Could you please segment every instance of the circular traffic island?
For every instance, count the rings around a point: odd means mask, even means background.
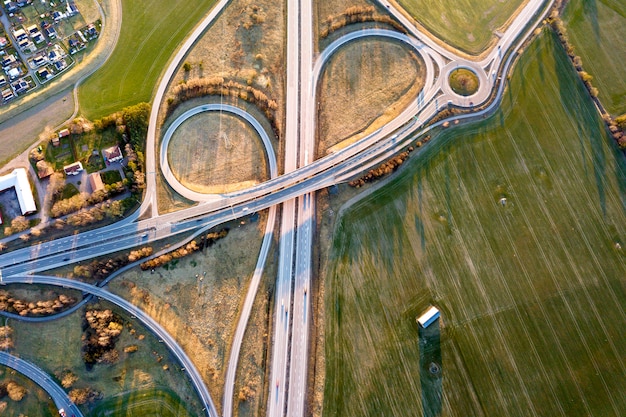
[[[459,68],[450,72],[449,79],[449,83],[452,90],[457,94],[461,96],[470,96],[476,93],[479,87],[479,81],[477,75],[472,71],[466,68]]]
[[[195,114],[184,121],[173,134],[167,147],[167,156],[172,174],[184,187],[199,193],[210,194],[230,192],[246,188],[269,178],[269,171],[267,166],[263,144],[258,134],[247,122],[232,114],[224,112],[213,111]]]

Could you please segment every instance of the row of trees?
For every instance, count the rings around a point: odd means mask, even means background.
[[[383,163],[376,168],[372,169],[365,175],[355,180],[349,182],[349,185],[353,187],[359,188],[368,182],[371,182],[384,176],[396,170],[408,158],[410,153],[415,149],[411,146],[405,151],[400,153],[389,160]]]
[[[626,150],[626,114],[615,119],[603,109],[598,99],[598,89],[592,85],[593,76],[584,70],[582,60],[579,56],[575,54],[575,50],[569,39],[565,26],[559,15],[561,2],[557,2],[549,17],[548,22],[557,35],[560,41],[583,83],[591,96],[597,103],[601,110],[603,119],[613,138],[622,150]]]
[[[174,109],[181,103],[190,99],[210,95],[221,95],[227,97],[231,97],[238,98],[255,105],[263,112],[272,125],[273,129],[276,131],[275,111],[277,110],[278,106],[276,101],[268,97],[264,92],[249,85],[244,85],[233,80],[225,80],[223,77],[216,76],[198,79],[194,79],[176,86],[172,91],[172,96],[167,99],[167,116],[171,115]]]
[[[406,151],[400,153],[389,160],[383,163],[376,168],[370,170],[367,174],[348,183],[351,187],[359,188],[365,185],[365,183],[372,182],[396,170],[409,157],[411,152],[413,152],[414,148],[413,146],[409,146]],[[416,141],[415,146],[418,148],[422,146],[432,138],[429,135],[420,140]]]
[[[88,264],[76,265],[73,272],[78,277],[100,281],[106,278],[113,272],[131,263],[151,255],[153,251],[152,247],[147,246],[137,250],[133,250],[127,255],[118,255],[105,260],[94,260]]]
[[[75,303],[76,299],[70,296],[63,294],[58,294],[55,298],[47,300],[28,301],[17,298],[11,295],[8,291],[0,290],[0,310],[18,314],[21,316],[35,316],[50,315],[65,309]]]
[[[206,246],[211,246],[218,240],[227,236],[229,229],[225,228],[217,232],[212,232],[202,236],[197,240],[193,240],[184,246],[160,256],[154,258],[142,263],[140,266],[142,270],[154,269],[165,265],[175,259],[179,259],[200,250]]]
[[[337,15],[329,15],[325,21],[325,25],[322,29],[320,35],[321,38],[325,38],[337,30],[350,24],[368,22],[376,22],[386,24],[391,26],[396,30],[402,33],[406,34],[407,32],[405,28],[388,15],[380,15],[375,13],[376,10],[374,6],[352,6],[347,8],[341,13]]]
[[[125,190],[124,184],[121,180],[113,184],[106,184],[104,189],[96,191],[90,194],[83,192],[66,199],[62,199],[55,202],[50,209],[50,215],[56,218],[78,211],[86,207],[95,205],[103,202],[116,195],[122,194]],[[49,184],[48,191],[49,195],[58,196],[59,191],[57,190],[53,193],[50,192],[50,186],[56,187],[56,183],[52,180]]]

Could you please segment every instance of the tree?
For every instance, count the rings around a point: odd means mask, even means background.
[[[626,131],[626,114],[622,114],[624,115],[618,116],[619,117],[615,118],[615,122],[618,126],[621,129]]]
[[[11,221],[11,227],[13,231],[13,233],[18,233],[23,231],[29,228],[30,225],[28,220],[23,216],[18,216]]]
[[[60,197],[62,190],[65,185],[65,179],[62,173],[56,172],[50,176],[48,180],[48,184],[46,194],[49,198],[47,199],[49,207],[47,209]]]
[[[44,160],[39,160],[36,164],[38,178],[42,179],[43,178],[50,176],[54,173],[54,169],[50,163]]]
[[[23,387],[12,381],[7,384],[6,388],[10,399],[14,401],[18,402],[22,400],[26,394],[26,389]]]
[[[147,133],[150,110],[150,105],[144,102],[136,105],[124,108],[122,112],[124,123],[127,127],[130,140],[136,150],[140,150],[144,148],[144,144]]]

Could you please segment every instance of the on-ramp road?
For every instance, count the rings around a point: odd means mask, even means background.
[[[54,401],[56,406],[59,410],[64,409],[68,417],[82,417],[83,415],[78,408],[70,399],[62,387],[52,380],[48,374],[33,364],[3,351],[0,351],[0,363],[11,368],[24,375],[30,379],[46,391]]]

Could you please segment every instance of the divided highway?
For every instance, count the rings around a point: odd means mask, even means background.
[[[30,282],[64,286],[91,293],[115,303],[139,318],[156,334],[165,341],[187,370],[204,404],[208,415],[217,416],[211,397],[190,360],[172,338],[151,318],[131,304],[103,289],[75,281],[52,277],[22,275],[137,246],[173,235],[216,225],[283,202],[282,213],[279,274],[275,294],[275,319],[268,410],[269,416],[303,416],[305,406],[308,333],[310,314],[311,243],[314,231],[315,191],[346,180],[386,159],[407,145],[415,136],[427,133],[433,126],[421,130],[422,124],[445,106],[471,107],[487,100],[494,87],[498,86],[496,98],[488,107],[476,113],[455,117],[461,119],[489,113],[498,105],[504,86],[495,79],[508,71],[521,40],[531,34],[530,21],[539,21],[547,12],[550,1],[529,0],[484,60],[475,62],[456,56],[417,30],[402,14],[386,1],[380,1],[410,30],[412,37],[389,31],[370,29],[351,33],[337,40],[322,52],[313,66],[311,0],[288,1],[287,76],[285,157],[285,173],[248,189],[223,195],[194,194],[199,205],[176,212],[158,216],[156,196],[156,125],[158,110],[168,83],[196,39],[229,2],[222,0],[196,29],[171,62],[159,86],[150,118],[146,156],[147,172],[147,192],[140,211],[134,217],[107,227],[0,255],[0,275],[5,283]],[[354,144],[314,161],[316,86],[324,67],[334,52],[347,42],[369,36],[393,38],[411,45],[424,59],[427,74],[425,86],[419,97],[391,122]],[[449,72],[458,67],[467,67],[476,73],[480,81],[479,91],[471,97],[460,97],[450,90],[447,80]],[[233,350],[227,374],[223,411],[231,410],[238,352]],[[264,241],[253,281],[260,279],[267,248]],[[243,317],[233,346],[239,346],[245,330],[245,321]],[[165,147],[161,151],[161,161],[166,177],[168,172]],[[252,284],[246,300],[245,315],[249,314],[247,303],[253,301]],[[273,150],[270,140],[264,138],[270,162]],[[215,111],[211,106],[199,106],[196,111]],[[148,219],[137,221],[139,213],[149,213]],[[276,211],[272,208],[269,218],[273,219]]]

